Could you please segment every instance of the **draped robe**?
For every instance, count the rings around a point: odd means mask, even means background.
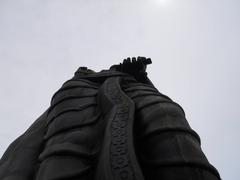
[[[66,81],[58,91],[53,95],[50,106],[29,128],[29,129],[14,141],[10,145],[2,157],[0,163],[0,180],[7,180],[217,180],[221,179],[218,172],[208,161],[201,149],[200,139],[197,133],[191,128],[186,119],[183,108],[167,96],[159,92],[150,81],[141,83],[132,73],[121,72],[113,68],[97,72],[81,67],[70,80]]]

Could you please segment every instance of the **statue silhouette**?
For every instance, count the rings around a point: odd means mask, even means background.
[[[125,59],[121,64],[112,66],[107,70],[96,72],[85,67],[80,67],[75,73],[73,78],[65,82],[59,90],[53,95],[50,106],[31,126],[26,132],[15,140],[8,148],[2,157],[0,163],[0,180],[6,180],[161,180],[219,180],[220,176],[217,171],[208,161],[201,149],[199,136],[189,125],[185,117],[185,113],[181,106],[157,90],[147,76],[146,69],[147,65],[151,63],[151,59],[142,57]]]

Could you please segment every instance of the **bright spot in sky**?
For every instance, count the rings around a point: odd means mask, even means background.
[[[168,4],[169,4],[170,0],[155,0],[159,5],[164,6]]]

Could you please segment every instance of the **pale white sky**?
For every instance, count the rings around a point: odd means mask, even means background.
[[[239,179],[240,146],[239,142],[240,136],[240,117],[239,113],[240,101],[240,85],[239,81],[240,71],[240,0],[117,0],[0,0],[0,80],[1,84],[0,93],[0,157],[9,144],[26,130],[48,107],[53,93],[59,89],[62,83],[71,78],[79,66],[85,66],[96,71],[107,69],[113,64],[121,62],[123,58],[131,56],[146,56],[152,58],[153,64],[149,66],[147,70],[150,78],[156,87],[163,93],[169,96],[184,108],[188,120],[192,128],[197,131],[201,138],[203,150],[211,163],[218,169],[223,179],[230,180],[235,180]]]

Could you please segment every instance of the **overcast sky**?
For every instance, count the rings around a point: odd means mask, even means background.
[[[152,58],[153,64],[149,66],[147,70],[149,77],[160,92],[169,96],[183,107],[190,125],[200,135],[202,142],[202,148],[208,159],[219,171],[221,176],[225,180],[235,180],[239,179],[240,146],[239,142],[240,136],[240,81],[240,0],[234,0],[84,0],[0,0],[0,80],[1,84],[0,93],[0,157],[9,144],[26,130],[48,107],[52,96],[66,80],[70,79],[79,66],[85,66],[96,71],[107,69],[113,64],[120,63],[123,58],[134,56],[146,56]]]

